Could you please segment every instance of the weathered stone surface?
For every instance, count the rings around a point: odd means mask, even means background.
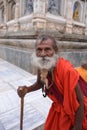
[[[32,39],[31,38],[29,39],[0,39],[0,57],[12,63],[13,64],[14,64],[31,73],[35,74],[36,72],[35,66],[34,68],[32,65],[31,56],[35,49],[35,42],[36,38]],[[86,42],[72,41],[74,40],[68,41],[64,40],[62,36],[61,40],[59,40],[57,36],[56,38],[58,43],[57,42],[59,49],[59,51],[61,55],[62,56],[66,58],[72,62],[75,66],[79,66],[81,62],[81,59],[84,59],[87,55],[87,42],[85,41]],[[73,34],[72,37],[74,38]],[[67,36],[69,37],[68,34]]]

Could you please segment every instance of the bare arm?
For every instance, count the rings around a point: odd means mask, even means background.
[[[20,97],[24,97],[25,95],[26,94],[30,92],[35,91],[41,88],[42,83],[40,79],[40,71],[38,69],[37,80],[33,85],[29,86],[22,86],[18,87],[17,92]]]
[[[42,85],[40,75],[40,70],[38,70],[37,77],[37,81],[32,85],[28,87],[26,87],[27,89],[27,93],[30,92],[35,91],[41,88],[41,83]]]
[[[83,95],[80,89],[80,87],[77,83],[76,90],[75,88],[76,92],[77,99],[80,105],[76,113],[76,117],[75,124],[74,128],[71,130],[82,130],[82,126],[84,113],[84,104]]]

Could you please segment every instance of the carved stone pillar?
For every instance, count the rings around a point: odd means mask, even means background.
[[[87,35],[87,2],[84,4],[86,4],[86,8],[85,13],[86,11],[85,18],[85,25],[86,23],[85,32],[86,37]]]
[[[19,19],[19,15],[20,9],[19,11],[20,7],[19,5],[20,5],[18,0],[16,0],[15,11],[15,18],[14,27],[14,31],[18,31],[20,27],[19,24],[18,17]]]
[[[2,10],[0,8],[0,23],[2,23]]]
[[[4,20],[3,31],[6,31],[7,30],[7,26],[6,22],[8,21],[8,5],[7,0],[4,0]]]
[[[71,35],[72,31],[72,16],[73,12],[72,7],[72,2],[73,1],[69,0],[67,2],[67,11],[66,15],[67,13],[66,20],[66,33],[70,33]]]
[[[40,30],[41,29],[45,30],[46,28],[46,21],[45,17],[46,9],[46,0],[34,0],[34,4],[33,2],[34,6],[33,19],[32,18],[33,25],[35,29],[36,30]]]

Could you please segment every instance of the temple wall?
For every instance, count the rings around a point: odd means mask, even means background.
[[[1,39],[0,42],[0,57],[18,66],[31,73],[35,74],[36,72],[35,66],[34,68],[32,65],[32,63],[31,56],[35,49],[34,47],[35,43],[35,39],[30,39],[32,40],[28,39]],[[86,58],[87,56],[87,42],[82,42],[78,43],[80,42],[64,41],[59,41],[58,39],[58,44],[60,53],[59,54],[72,62],[75,67],[80,65],[81,64],[81,60]]]
[[[55,37],[58,42],[59,47],[60,45],[60,54],[67,59],[69,59],[74,65],[75,66],[79,66],[81,63],[81,59],[87,57],[87,1],[83,0],[31,0],[0,0],[0,57],[32,73],[35,73],[35,68],[32,67],[31,61],[30,57],[35,48],[34,47],[35,41],[38,35],[45,33],[45,34],[49,34],[55,36]]]
[[[87,2],[83,0],[84,1],[80,0],[45,0],[39,1],[41,0],[7,0],[1,0],[0,3],[0,31],[9,32],[15,32],[20,31],[18,30],[24,31],[28,30],[29,31],[32,29],[37,30],[35,31],[43,29],[44,30],[50,29],[66,33],[72,34],[72,33],[76,34],[87,35]]]

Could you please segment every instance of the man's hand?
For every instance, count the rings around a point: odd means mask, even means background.
[[[20,86],[19,88],[18,86],[17,92],[19,96],[19,97],[23,98],[26,94],[28,92],[28,88],[25,86]]]

